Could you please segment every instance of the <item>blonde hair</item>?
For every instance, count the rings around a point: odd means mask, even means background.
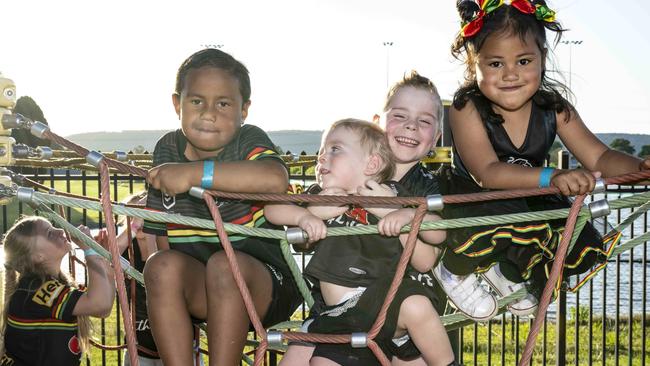
[[[53,278],[45,270],[32,260],[34,254],[32,250],[37,233],[37,223],[48,221],[37,216],[26,216],[19,219],[7,232],[2,241],[5,257],[4,299],[2,299],[2,315],[0,319],[0,357],[4,356],[5,350],[4,337],[6,328],[9,304],[21,277],[29,275],[34,276],[44,281]],[[91,323],[88,316],[77,316],[79,345],[84,353],[89,350],[90,342]],[[76,286],[66,274],[60,271],[53,279],[69,286]]]
[[[328,135],[338,128],[345,128],[355,133],[359,136],[362,147],[367,151],[369,155],[377,155],[382,161],[384,166],[372,177],[380,182],[388,180],[392,178],[395,172],[395,164],[393,154],[384,131],[377,124],[362,120],[349,118],[334,122],[330,127],[325,136]]]
[[[384,112],[388,111],[391,102],[397,92],[406,87],[412,87],[416,89],[424,90],[430,93],[435,105],[437,108],[438,130],[442,131],[442,126],[444,115],[444,110],[441,98],[437,89],[433,82],[429,79],[421,75],[413,69],[409,75],[405,73],[403,79],[394,84],[389,90],[384,107]]]

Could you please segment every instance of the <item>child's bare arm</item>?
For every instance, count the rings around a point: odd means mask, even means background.
[[[332,205],[328,205],[310,204],[307,209],[310,213],[317,217],[324,220],[339,216],[344,213],[347,209],[347,205],[340,206]],[[345,196],[348,194],[344,190],[336,188],[328,188],[323,190],[318,194],[321,195],[341,196]]]
[[[414,252],[411,258],[411,263],[414,268],[421,272],[425,272],[431,269],[436,262],[440,249],[434,246],[443,242],[446,237],[446,232],[442,230],[430,230],[426,231],[420,231]],[[402,227],[412,222],[415,213],[414,209],[403,208],[390,213],[380,220],[378,227],[380,234],[388,236],[398,236],[402,245],[406,244],[408,237],[408,233],[400,234]],[[440,219],[437,215],[427,214],[423,221],[435,221]]]
[[[286,169],[280,162],[269,159],[251,161],[215,162],[212,188],[216,190],[243,193],[284,193],[288,184],[288,174]],[[147,181],[153,188],[158,189],[169,195],[174,195],[186,192],[193,186],[200,186],[203,173],[203,161],[183,163],[165,163],[149,170]]]
[[[308,243],[313,243],[326,237],[327,229],[323,221],[311,213],[306,209],[302,207],[294,205],[278,204],[267,204],[264,209],[264,213],[269,222],[277,225],[294,226],[298,226],[308,234]]]
[[[112,308],[115,294],[115,285],[114,274],[108,262],[102,257],[98,255],[92,255],[85,258],[87,266],[88,280],[87,291],[80,297],[73,310],[73,315],[78,316],[89,315],[87,316],[106,317],[109,315]],[[97,239],[105,247],[108,239],[105,231],[101,231]],[[89,249],[86,245],[79,241],[74,240],[81,249]],[[86,235],[90,236],[90,230],[86,227],[79,227]]]
[[[357,193],[362,196],[385,197],[396,197],[397,195],[388,185],[384,184],[380,184],[372,180],[368,180],[365,187],[359,187]],[[378,206],[364,205],[365,209],[372,214],[380,218],[381,218],[394,211],[402,207],[398,205],[394,206],[383,205],[380,207]]]

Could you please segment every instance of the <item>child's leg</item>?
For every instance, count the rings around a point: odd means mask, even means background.
[[[339,364],[329,359],[322,357],[316,357],[312,358],[309,364],[311,366],[338,366]]]
[[[238,365],[241,359],[250,322],[242,297],[234,279],[224,252],[216,252],[207,262],[205,277],[208,303],[208,343],[210,351],[209,363],[211,366]],[[240,271],[249,290],[258,315],[263,319],[270,304],[273,292],[273,284],[269,270],[265,264],[249,255],[242,252],[236,251],[236,256]]]
[[[454,359],[454,355],[445,329],[438,315],[430,301],[427,297],[420,295],[414,295],[406,298],[402,303],[400,307],[396,332],[396,336],[401,336],[405,330],[408,334],[422,354],[423,359],[427,365],[441,365],[448,366]]]
[[[396,357],[393,357],[391,361],[391,365],[394,366],[428,366],[422,357],[413,360],[405,361],[407,360],[402,360]]]
[[[147,293],[147,306],[151,329],[160,355],[165,365],[169,366],[180,365],[193,365],[193,338],[194,332],[191,317],[202,319],[207,317],[205,285],[204,279],[205,267],[201,262],[180,252],[172,250],[166,250],[155,254],[147,260],[144,272],[145,282]]]
[[[310,360],[315,347],[311,346],[308,346],[297,344],[293,344],[288,347],[287,352],[283,356],[278,366],[306,366],[310,364]]]

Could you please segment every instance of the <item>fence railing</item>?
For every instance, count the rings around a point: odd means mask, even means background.
[[[648,330],[647,310],[648,258],[647,242],[632,250],[610,259],[608,266],[577,293],[563,293],[549,309],[532,363],[539,365],[646,365],[648,350],[647,334]],[[457,349],[458,360],[466,365],[515,365],[521,355],[531,321],[506,313],[485,324],[473,324],[449,333]],[[97,198],[100,182],[97,174],[78,171],[46,169],[23,171],[28,178],[38,181],[59,191]],[[113,174],[112,179],[112,199],[119,201],[145,188],[143,178]],[[104,221],[101,213],[67,208],[63,211],[70,222],[95,227],[102,226]],[[31,214],[30,208],[15,200],[1,208],[1,234],[5,232],[21,214]],[[112,365],[121,365],[122,361],[118,351],[101,350],[97,357],[93,357],[93,364]],[[109,334],[111,339],[123,339],[120,322],[116,322],[113,330],[102,320],[100,342],[105,343]],[[647,231],[649,217],[645,214],[623,234],[628,239]],[[645,189],[645,187],[610,187],[604,198],[617,198]],[[291,180],[302,182],[313,182],[313,175],[304,168],[292,171]],[[608,220],[613,223],[618,223],[628,214],[619,210],[609,215]],[[295,258],[303,268],[309,255],[294,253]],[[277,358],[274,353],[267,358],[267,364],[276,364]],[[307,310],[303,306],[300,310],[300,316],[305,317]],[[602,224],[603,233],[608,227]]]

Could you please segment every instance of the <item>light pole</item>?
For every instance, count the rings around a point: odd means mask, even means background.
[[[205,48],[209,48],[220,49],[225,45],[222,44],[202,44],[201,46]]]
[[[579,45],[583,43],[583,41],[581,40],[565,40],[559,42],[561,43],[569,46],[569,90],[571,90],[572,86],[572,49],[574,45]]]
[[[386,85],[388,89],[389,83],[389,61],[390,47],[394,46],[392,41],[386,41],[382,43],[384,44],[383,45],[386,49]]]

